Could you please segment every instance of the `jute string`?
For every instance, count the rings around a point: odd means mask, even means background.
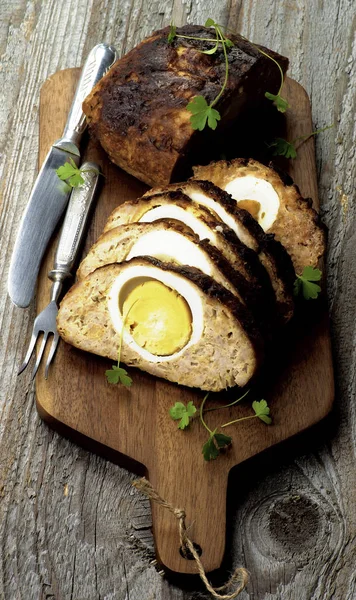
[[[207,578],[201,561],[198,553],[193,543],[188,536],[185,521],[186,515],[184,509],[177,508],[162,498],[146,478],[141,478],[133,482],[133,486],[144,494],[149,498],[170,511],[178,520],[180,544],[183,554],[187,552],[187,548],[196,562],[199,574],[207,590],[218,600],[232,600],[238,596],[245,587],[248,581],[248,572],[243,568],[237,568],[232,575],[226,584],[218,588],[213,588]],[[231,594],[221,594],[218,592],[224,592],[234,584],[237,584],[237,588]]]

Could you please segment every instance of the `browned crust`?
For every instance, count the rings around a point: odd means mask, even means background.
[[[277,240],[281,242],[291,256],[296,271],[299,275],[305,266],[309,265],[316,266],[320,258],[325,251],[326,239],[326,227],[322,224],[319,214],[313,209],[311,199],[302,197],[299,189],[290,176],[278,169],[271,163],[266,166],[252,159],[237,158],[230,161],[217,161],[205,166],[194,167],[194,176],[198,179],[205,178],[223,188],[235,177],[246,175],[254,175],[269,181],[280,198],[280,208],[276,220],[268,231],[274,234]]]
[[[205,193],[223,206],[225,210],[238,220],[239,224],[246,230],[246,234],[250,236],[251,242],[255,241],[255,250],[258,250],[259,237],[263,231],[259,225],[251,215],[245,210],[237,207],[236,203],[229,194],[209,181],[203,180],[190,179],[186,182],[175,183],[168,186],[155,188],[148,190],[143,196],[143,198],[154,196],[163,193],[167,193],[171,191],[178,191],[182,193],[187,193],[186,186],[196,186],[198,191]]]
[[[208,240],[202,240],[200,243],[201,247],[205,248],[210,257],[214,262],[219,270],[222,272],[237,291],[254,317],[263,334],[267,337],[271,337],[272,329],[276,319],[276,308],[274,296],[269,294],[269,288],[263,288],[261,284],[256,280],[252,283],[247,281],[237,270],[233,268],[230,262],[225,259],[219,250],[209,244]]]
[[[167,183],[173,178],[179,178],[180,163],[186,162],[189,152],[196,159],[204,148],[203,141],[215,135],[212,131],[194,132],[190,123],[191,114],[185,109],[188,103],[195,95],[203,95],[209,104],[220,91],[225,75],[224,53],[220,48],[212,57],[201,53],[212,46],[206,42],[176,38],[171,45],[167,41],[169,26],[154,33],[116,62],[109,72],[95,87],[83,103],[83,109],[87,117],[90,129],[114,162],[128,172],[150,185]],[[273,93],[277,91],[280,76],[273,62],[258,51],[257,47],[237,35],[231,35],[235,46],[229,50],[229,79],[223,95],[217,105],[222,117],[219,126],[219,133],[235,118],[246,104],[262,99],[267,88]],[[177,28],[177,34],[204,38],[213,34],[211,29],[193,25]],[[287,70],[288,60],[268,50],[271,55],[277,58],[283,70]]]
[[[259,244],[263,238],[264,234],[263,230],[258,223],[247,210],[240,208],[236,205],[236,201],[232,197],[232,196],[215,184],[207,180],[192,179],[187,183],[194,183],[198,185],[203,192],[205,192],[212,197],[218,202],[223,205],[230,214],[237,218],[240,223]]]
[[[223,222],[219,224],[221,228],[221,235],[239,257],[244,264],[248,277],[247,275],[248,280],[253,280],[255,279],[259,281],[261,286],[266,289],[271,290],[271,283],[265,269],[259,260],[258,255],[255,251],[248,247],[240,241],[235,232]]]
[[[281,322],[285,323],[292,317],[294,304],[291,283],[291,279],[295,279],[294,269],[290,258],[285,248],[274,240],[273,236],[266,234],[257,222],[248,211],[237,207],[236,202],[229,194],[209,181],[205,180],[192,179],[187,182],[169,185],[162,188],[157,188],[147,191],[143,197],[151,197],[164,192],[168,192],[171,190],[179,190],[184,193],[186,186],[191,185],[196,185],[199,190],[213,198],[223,206],[227,212],[243,226],[252,243],[262,265],[267,271],[274,290]],[[263,257],[266,253],[268,261]]]
[[[277,276],[284,281],[284,283],[289,295],[293,296],[293,287],[296,277],[292,261],[290,256],[281,243],[277,240],[275,238],[273,234],[265,234],[264,239],[260,241],[260,251],[270,256],[275,262],[277,270]]]

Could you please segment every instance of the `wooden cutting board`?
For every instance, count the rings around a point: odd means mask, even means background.
[[[51,425],[80,443],[139,473],[146,473],[152,484],[167,501],[186,510],[190,536],[202,549],[201,560],[207,572],[217,569],[222,562],[225,546],[227,479],[231,468],[270,447],[304,430],[322,419],[330,411],[334,393],[332,361],[325,299],[313,303],[288,327],[275,347],[260,379],[260,385],[249,402],[228,409],[206,413],[206,420],[211,428],[239,417],[252,414],[251,399],[268,399],[274,423],[268,427],[257,419],[240,423],[223,430],[234,439],[231,448],[216,460],[208,463],[204,461],[201,450],[208,434],[197,419],[187,431],[179,431],[167,412],[176,401],[200,403],[203,394],[155,378],[133,369],[129,370],[134,382],[130,390],[106,383],[105,371],[113,362],[79,351],[61,341],[47,381],[42,366],[36,378],[37,406],[40,416]],[[102,151],[89,142],[85,157],[100,163],[105,177],[84,249],[85,253],[100,234],[111,211],[120,203],[140,196],[148,188],[110,163]],[[57,73],[45,82],[41,92],[39,165],[41,165],[50,146],[62,133],[79,73],[78,69],[68,69]],[[180,556],[177,520],[166,510],[152,503],[153,530],[158,561],[173,572],[196,573],[195,563]],[[290,140],[313,130],[308,96],[300,85],[290,79],[285,82],[284,92],[293,107],[287,112],[286,137]],[[312,197],[317,207],[317,186],[313,139],[300,146],[297,159],[288,163],[289,170],[304,196]],[[39,313],[48,303],[50,286],[46,274],[52,267],[55,239],[40,273],[37,301]],[[207,407],[225,404],[237,395],[211,395]]]

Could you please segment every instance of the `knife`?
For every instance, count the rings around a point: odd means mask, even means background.
[[[56,319],[58,312],[58,300],[61,294],[64,281],[72,276],[72,272],[85,232],[90,212],[96,196],[100,171],[99,165],[91,162],[87,162],[82,165],[84,183],[72,191],[59,237],[58,244],[54,258],[53,269],[48,273],[48,277],[52,282],[49,304],[39,313],[34,322],[32,334],[27,352],[18,374],[22,373],[28,365],[39,338],[43,333],[41,344],[36,359],[35,366],[32,373],[34,379],[41,361],[48,338],[53,335],[51,346],[47,356],[45,368],[45,378],[47,379],[49,367],[54,357],[59,341],[59,336],[56,325]]]
[[[109,69],[116,60],[117,56],[115,47],[102,43],[92,49],[84,65],[62,137],[53,144],[46,158],[38,175],[33,188],[19,228],[11,260],[8,281],[8,292],[13,303],[19,307],[26,308],[30,303],[33,297],[41,261],[51,236],[68,202],[71,190],[60,181],[55,170],[62,166],[70,157],[78,167],[80,159],[79,144],[86,126],[86,119],[82,109],[82,102],[96,84]]]

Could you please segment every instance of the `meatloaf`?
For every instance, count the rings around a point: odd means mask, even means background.
[[[186,107],[195,96],[202,95],[209,104],[218,94],[222,87],[225,76],[225,63],[223,49],[219,48],[214,55],[206,55],[200,51],[213,48],[212,44],[202,38],[215,38],[213,29],[192,25],[187,25],[176,30],[177,35],[201,37],[202,41],[176,37],[172,43],[168,42],[169,27],[157,31],[116,62],[105,77],[96,85],[83,104],[91,132],[98,140],[113,162],[142,181],[152,186],[181,180],[187,173],[187,165],[198,162],[210,135],[216,135],[207,126],[203,132],[193,130],[190,121],[191,114]],[[218,128],[221,132],[240,114],[244,107],[262,99],[266,91],[276,93],[280,85],[280,73],[275,63],[259,51],[257,47],[238,35],[228,35],[235,46],[227,49],[229,66],[227,87],[216,106],[222,116]],[[289,60],[267,49],[268,54],[277,60],[285,73]]]
[[[263,354],[263,341],[254,324],[250,314],[234,295],[214,281],[214,279],[191,267],[168,264],[149,257],[138,257],[120,264],[113,264],[96,269],[83,280],[74,285],[61,302],[57,320],[58,332],[65,341],[80,349],[116,360],[122,332],[115,329],[108,307],[108,301],[114,282],[123,271],[142,269],[158,280],[166,273],[181,281],[201,299],[201,314],[196,317],[203,320],[203,327],[199,338],[178,353],[173,354],[168,360],[161,356],[154,361],[133,350],[129,335],[125,330],[122,341],[121,359],[125,364],[139,368],[152,374],[180,384],[212,391],[219,391],[236,385],[245,386],[260,366]]]

